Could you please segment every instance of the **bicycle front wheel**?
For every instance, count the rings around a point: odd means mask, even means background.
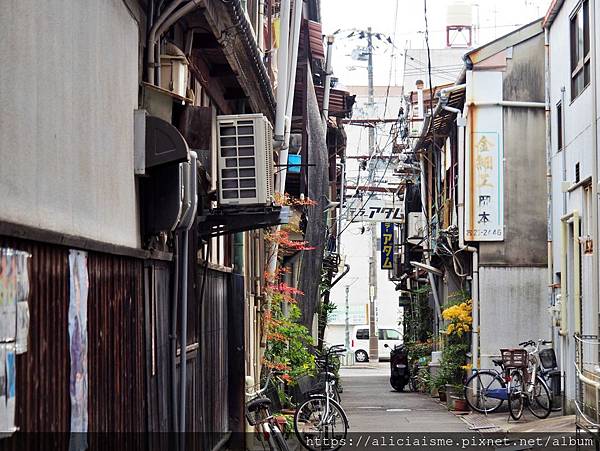
[[[506,391],[506,385],[503,379],[494,372],[483,370],[475,373],[468,379],[465,385],[464,392],[465,398],[470,408],[481,413],[490,413],[495,411],[502,405]]]
[[[289,448],[282,433],[277,424],[273,424],[267,423],[266,425],[268,429],[268,442],[270,451],[289,451]]]
[[[510,378],[508,400],[509,411],[512,418],[516,421],[520,419],[523,413],[524,405],[524,381],[522,373],[520,370],[513,370],[510,374]]]
[[[345,443],[348,427],[348,421],[345,413],[340,405],[336,402],[322,395],[317,395],[308,400],[298,408],[294,417],[294,427],[296,435],[303,447],[312,451],[322,450],[333,451],[340,449]]]
[[[538,376],[537,377],[532,392],[530,395],[528,407],[532,414],[538,418],[542,419],[546,418],[550,415],[552,408],[552,397],[545,381]]]

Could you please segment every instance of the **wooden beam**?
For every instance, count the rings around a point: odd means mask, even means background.
[[[210,70],[207,64],[197,51],[193,51],[192,54],[190,64],[190,68],[193,74],[198,80],[203,88],[211,99],[224,114],[233,114],[233,110],[224,95],[224,89],[219,78],[213,77],[210,74]]]

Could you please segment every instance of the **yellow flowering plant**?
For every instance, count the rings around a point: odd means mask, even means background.
[[[449,321],[445,331],[447,335],[454,335],[461,337],[466,333],[471,332],[472,320],[472,304],[471,300],[467,300],[461,303],[453,305],[447,308],[442,311],[442,316],[444,320]]]

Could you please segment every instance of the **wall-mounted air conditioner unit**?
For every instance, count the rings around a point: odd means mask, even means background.
[[[425,236],[427,227],[426,221],[424,213],[420,212],[408,212],[407,237],[407,242],[414,244],[419,244]]]
[[[217,117],[219,201],[221,205],[264,205],[272,203],[274,191],[273,187],[274,167],[273,160],[272,127],[268,120],[261,114],[247,114],[222,116]]]

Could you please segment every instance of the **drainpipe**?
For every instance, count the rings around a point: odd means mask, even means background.
[[[285,123],[286,99],[287,90],[286,85],[288,77],[287,73],[289,44],[290,22],[290,0],[281,0],[280,9],[280,40],[279,44],[277,69],[278,75],[277,79],[278,81],[276,96],[276,113],[274,133],[274,140],[278,143],[282,143],[284,139]],[[287,164],[282,162],[280,158],[280,164]]]
[[[546,108],[546,102],[539,102],[517,101],[502,101],[494,101],[468,102],[468,106],[476,106],[481,107],[498,106],[515,107],[532,108]]]
[[[553,284],[554,280],[553,273],[553,233],[552,235],[553,219],[552,188],[552,163],[551,126],[550,95],[550,81],[549,58],[549,40],[548,29],[544,28],[545,66],[545,111],[546,133],[546,160],[547,171],[546,175],[547,187],[547,255],[548,263],[547,267],[548,301],[548,307],[552,306],[553,298]],[[553,324],[551,318],[550,331],[550,335],[554,343]]]
[[[184,0],[173,0],[152,26],[148,34],[147,51],[147,82],[154,85],[155,81],[156,59],[156,53],[155,55],[157,36],[160,37],[160,35],[157,35],[157,31],[163,23]]]
[[[323,109],[322,114],[324,125],[325,131],[327,128],[327,123],[329,112],[329,100],[330,96],[331,84],[332,66],[331,68],[332,51],[334,40],[334,36],[330,35],[327,38],[327,47],[326,66],[325,73],[326,75],[324,83]]]
[[[597,97],[597,66],[596,39],[595,36],[590,40],[590,47],[591,61],[590,65],[591,75],[592,101],[592,109],[593,113],[592,122],[592,155],[593,159],[592,168],[592,200],[591,205],[592,227],[593,256],[592,261],[592,285],[593,301],[596,309],[600,309],[600,305],[599,280],[598,276],[599,268],[598,253],[599,239],[598,214],[598,129],[597,122],[598,118]],[[591,30],[596,30],[596,1],[590,2],[590,22]],[[598,329],[597,318],[596,316],[596,330]]]
[[[189,206],[179,224],[179,228],[183,230],[183,237],[181,261],[182,284],[181,289],[181,326],[180,345],[181,349],[180,358],[180,378],[179,382],[180,396],[179,428],[180,438],[180,450],[185,451],[186,414],[187,364],[187,316],[188,294],[188,286],[189,240],[189,234],[194,222],[196,216],[197,206],[197,155],[194,151],[189,151],[190,157],[189,167],[185,181],[185,189],[189,194]],[[192,256],[195,262],[195,256]]]
[[[479,263],[478,248],[470,245],[466,245],[464,238],[464,215],[465,193],[464,187],[465,181],[465,144],[466,116],[468,113],[468,106],[465,104],[465,115],[458,109],[444,105],[442,108],[457,114],[458,138],[458,205],[457,205],[459,233],[459,251],[464,251],[472,253],[472,317],[473,321],[472,328],[472,369],[474,373],[479,365]]]
[[[177,379],[177,311],[179,295],[179,244],[179,234],[175,231],[173,250],[174,272],[172,288],[172,302],[170,332],[169,337],[170,341],[171,359],[171,394],[172,424],[172,428],[173,432],[177,432],[178,428],[178,410]]]
[[[421,193],[422,210],[425,216],[427,217],[426,207],[427,203],[425,177],[426,172],[425,169],[425,158],[423,152],[420,155],[420,171],[421,175],[420,179]],[[434,299],[434,304],[438,326],[442,322],[441,305],[437,288],[433,274],[428,271],[428,281],[431,286]],[[429,251],[424,252],[425,263],[430,266],[430,255]],[[431,250],[431,237],[428,232],[427,243],[427,248]]]
[[[186,4],[163,21],[158,28],[156,32],[156,38],[160,39],[160,38],[168,29],[170,27],[180,19],[201,5],[200,0],[192,0]]]
[[[302,8],[303,2],[300,0],[295,0],[292,15],[292,27],[290,30],[289,19],[287,23],[288,29],[285,58],[281,57],[278,63],[278,69],[282,60],[287,62],[285,66],[286,74],[280,74],[281,77],[285,76],[285,81],[281,90],[281,98],[279,86],[277,90],[277,101],[276,126],[274,139],[276,145],[279,149],[279,173],[277,181],[277,192],[284,194],[287,174],[287,170],[289,146],[291,122],[295,89],[298,51],[302,14]],[[278,124],[282,121],[279,121],[280,102],[284,112],[283,121],[282,140],[279,139]],[[282,36],[280,51],[283,46],[283,38]],[[291,42],[289,39],[291,35]]]

